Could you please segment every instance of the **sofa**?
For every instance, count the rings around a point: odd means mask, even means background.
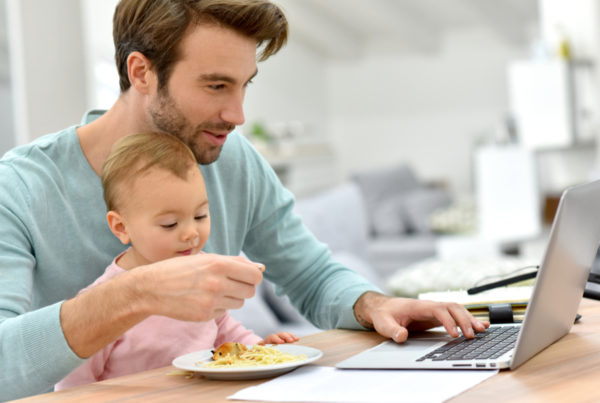
[[[364,258],[380,277],[386,278],[399,269],[436,254],[436,235],[431,222],[432,214],[449,207],[453,201],[450,194],[442,185],[427,183],[419,179],[410,167],[404,163],[389,167],[366,171],[354,175],[350,181],[341,187],[347,187],[346,197],[362,201],[362,212],[364,225],[356,229],[365,245]],[[330,190],[332,194],[339,192],[340,188]]]
[[[435,236],[428,219],[434,211],[449,206],[451,202],[450,194],[441,187],[422,183],[408,165],[399,165],[359,173],[343,183],[319,193],[296,200],[295,212],[301,216],[305,224],[319,240],[328,244],[334,259],[356,271],[382,289],[386,290],[386,279],[399,269],[436,254]],[[285,296],[276,295],[273,285],[265,281],[259,288],[256,297],[247,301],[241,310],[232,311],[232,315],[262,336],[278,330],[289,330],[301,336],[319,331],[298,313],[291,305]]]

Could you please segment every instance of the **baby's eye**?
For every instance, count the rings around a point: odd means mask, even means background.
[[[161,228],[162,227],[166,229],[171,229],[176,227],[177,223],[172,223],[168,224],[161,224]]]
[[[194,219],[199,221],[206,218],[208,216],[205,214],[203,215],[199,215],[194,217]]]

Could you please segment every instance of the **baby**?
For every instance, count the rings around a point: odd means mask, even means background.
[[[210,234],[209,204],[202,173],[191,150],[177,138],[168,134],[150,132],[127,136],[115,144],[103,167],[102,180],[105,201],[108,209],[107,219],[110,229],[122,243],[131,245],[128,249],[116,257],[105,273],[87,288],[93,287],[137,266],[148,264],[173,257],[200,253]],[[245,344],[276,344],[298,341],[297,337],[287,332],[279,332],[262,339],[236,321],[227,312],[210,322],[187,322],[161,316],[151,316],[130,329],[116,340],[98,352],[56,385],[57,390],[169,365],[175,357],[191,352],[214,348],[225,342],[237,342]]]

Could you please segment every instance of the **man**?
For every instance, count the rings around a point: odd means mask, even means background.
[[[282,188],[270,167],[234,129],[245,121],[242,106],[247,85],[256,74],[257,46],[261,61],[276,53],[287,40],[287,22],[279,8],[264,0],[121,0],[114,14],[114,39],[122,93],[111,109],[100,115],[86,115],[84,123],[47,136],[7,154],[0,164],[0,400],[11,399],[45,391],[93,354],[149,315],[162,315],[182,320],[205,321],[242,306],[244,299],[252,297],[263,275],[283,290],[306,317],[319,327],[371,328],[399,342],[405,341],[409,329],[421,329],[442,324],[453,337],[458,335],[457,326],[469,338],[486,327],[458,305],[386,297],[359,275],[331,260],[327,247],[316,240],[292,212],[293,196]],[[123,248],[107,227],[99,176],[102,164],[116,140],[129,134],[150,130],[169,132],[184,140],[195,153],[205,178],[212,214],[211,237],[201,255],[176,258],[137,268],[75,297],[75,293],[95,279]],[[252,261],[238,257],[242,250]]]

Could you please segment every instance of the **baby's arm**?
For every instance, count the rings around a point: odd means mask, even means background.
[[[268,344],[277,344],[292,343],[299,340],[299,338],[293,334],[289,332],[280,332],[268,335],[267,337],[257,344],[263,345]]]

